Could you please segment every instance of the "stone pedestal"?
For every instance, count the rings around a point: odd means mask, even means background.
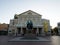
[[[35,39],[36,38],[36,34],[34,34],[33,35],[32,30],[27,30],[25,36],[24,34],[24,38],[29,39]]]

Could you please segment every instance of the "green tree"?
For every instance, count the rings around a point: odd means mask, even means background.
[[[56,27],[53,29],[56,35],[58,35],[58,28]]]

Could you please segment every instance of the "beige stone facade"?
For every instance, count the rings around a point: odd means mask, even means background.
[[[15,14],[14,19],[12,19],[10,20],[9,29],[8,33],[14,35],[18,34],[16,35],[23,34],[27,34],[27,30],[28,32],[27,27],[27,21],[30,20],[33,22],[33,29],[31,31],[32,34],[36,34],[41,35],[50,34],[51,30],[50,29],[50,24],[49,20],[43,19],[42,20],[42,15],[39,14],[33,11],[29,10],[20,14]],[[46,30],[46,31],[45,32],[45,30]]]

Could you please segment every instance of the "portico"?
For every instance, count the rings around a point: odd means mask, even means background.
[[[31,32],[29,33],[36,34],[41,34],[41,33],[43,30],[43,26],[42,25],[40,26],[34,26]],[[28,32],[27,31],[27,27],[25,26],[20,26],[18,27],[17,25],[17,34],[27,34]]]

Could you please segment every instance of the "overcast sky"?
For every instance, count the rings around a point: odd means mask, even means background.
[[[57,23],[60,22],[60,0],[0,0],[0,23],[9,23],[10,19],[14,19],[13,18],[15,14],[19,14],[28,10],[31,10],[36,12],[42,15],[42,18],[49,19],[50,21],[51,26],[55,27],[56,25],[57,27]]]

